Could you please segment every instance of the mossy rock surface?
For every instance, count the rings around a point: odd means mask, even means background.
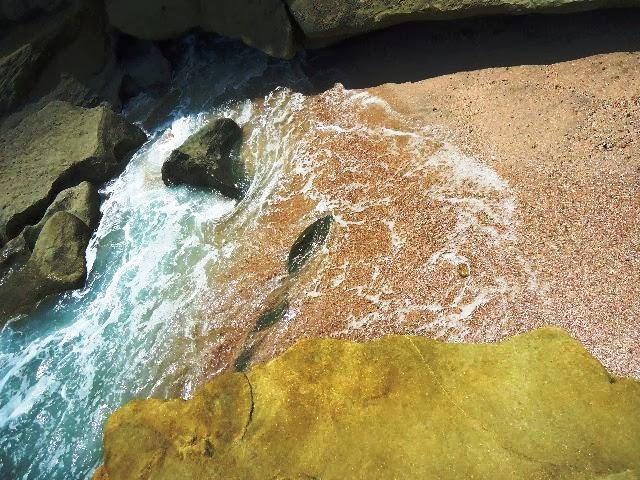
[[[172,152],[169,158],[162,166],[162,177],[165,184],[170,185],[184,184],[213,189],[230,198],[241,198],[246,180],[246,173],[239,157],[239,149],[242,139],[242,129],[231,119],[223,118],[211,121],[195,134],[190,137],[182,146]]]
[[[625,7],[640,7],[640,0],[369,0],[365,1],[359,0],[284,0],[288,4],[291,14],[303,32],[307,45],[312,46],[326,45],[351,36],[405,22],[448,19],[501,14],[513,14],[571,12],[600,8]]]
[[[277,478],[363,479],[595,479],[636,478],[640,470],[640,382],[614,378],[575,340],[559,329],[542,329],[497,344],[483,345],[445,344],[420,337],[391,337],[365,344],[334,340],[304,340],[275,360],[242,373],[225,373],[199,390],[191,401],[136,400],[112,414],[105,428],[105,463],[95,478],[114,480],[133,479],[254,479]]]
[[[0,243],[17,236],[25,226],[36,224],[59,192],[86,180],[98,184],[110,179],[123,169],[132,152],[141,146],[146,140],[146,135],[137,127],[131,124],[105,106],[88,109],[73,106],[64,102],[55,101],[25,118],[16,127],[0,133]]]

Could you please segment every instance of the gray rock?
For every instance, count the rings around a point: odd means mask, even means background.
[[[46,297],[68,290],[83,287],[87,273],[85,252],[92,233],[82,220],[67,212],[61,211],[51,216],[45,224],[29,259],[23,268],[8,275],[0,286],[0,322],[5,321],[14,316],[27,312],[35,305]]]
[[[164,89],[171,83],[171,67],[169,61],[165,58],[160,50],[150,41],[146,41],[137,46],[133,55],[122,62],[122,68],[124,72],[124,76],[121,91],[121,97],[125,99],[133,97],[143,92],[148,92]]]
[[[241,198],[243,194],[243,186],[246,181],[246,175],[238,155],[238,151],[242,138],[242,130],[233,120],[224,118],[212,121],[190,138],[179,148],[173,151],[169,158],[162,166],[162,178],[166,185],[186,184],[198,187],[212,188],[231,198]]]
[[[111,178],[123,169],[132,151],[140,147],[146,139],[146,135],[137,127],[132,125],[105,106],[88,109],[73,106],[63,102],[51,102],[41,110],[23,119],[17,127],[0,133],[0,242],[4,243],[19,234],[25,226],[37,223],[42,217],[55,196],[64,189],[86,180],[98,184]]]
[[[214,2],[209,0],[166,0],[159,2],[152,0],[106,0],[106,7],[111,24],[120,31],[142,39],[159,40],[174,38],[194,28],[200,28],[204,30],[242,39],[246,43],[277,57],[289,58],[293,56],[296,49],[294,28],[290,21],[285,5],[281,0],[219,0]]]
[[[42,0],[41,4],[49,3],[52,8],[33,8],[46,14],[33,20],[30,13],[26,19],[3,26],[0,41],[0,116],[14,113],[28,103],[35,101],[55,89],[60,82],[62,74],[69,74],[84,82],[92,78],[102,70],[108,59],[109,45],[109,37],[106,31],[106,16],[101,0],[88,0],[61,2],[53,8],[53,2]],[[39,2],[29,2],[34,5]]]
[[[326,45],[348,37],[402,23],[414,21],[435,20],[502,14],[513,14],[565,12],[571,12],[603,8],[640,6],[640,0],[447,0],[322,0],[285,0],[292,15],[304,35],[306,45],[314,47]]]
[[[57,195],[54,201],[47,209],[42,219],[35,225],[25,227],[23,234],[27,244],[32,251],[40,234],[47,221],[56,213],[61,211],[65,211],[72,214],[78,218],[92,231],[97,227],[100,216],[100,197],[98,191],[94,185],[85,181],[77,186],[64,190]]]

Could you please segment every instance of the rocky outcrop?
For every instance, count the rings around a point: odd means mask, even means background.
[[[35,225],[28,225],[19,235],[8,242],[0,251],[0,279],[10,271],[15,271],[22,268],[31,255],[41,231],[48,220],[57,212],[64,211],[73,215],[78,218],[92,231],[97,227],[100,215],[100,199],[99,194],[95,186],[88,182],[83,182],[79,185],[62,191],[47,209],[42,219]]]
[[[211,121],[197,133],[191,137],[179,148],[172,152],[169,158],[162,166],[162,178],[166,185],[186,184],[198,187],[212,188],[231,198],[241,198],[246,178],[243,166],[240,161],[238,151],[242,138],[242,130],[233,120],[224,118]]]
[[[100,197],[97,188],[89,182],[85,181],[77,186],[61,191],[47,209],[42,219],[35,225],[30,225],[25,228],[23,233],[29,246],[32,250],[46,222],[56,213],[61,211],[65,211],[72,214],[83,222],[91,232],[97,227],[100,215]]]
[[[104,8],[100,0],[52,1],[43,0],[38,2],[6,2],[3,8],[13,11],[5,21],[9,23],[4,27],[0,41],[0,116],[11,114],[30,102],[53,92],[63,80],[64,75],[71,76],[86,84],[101,72],[108,60],[109,38]],[[58,88],[58,92],[65,99],[66,94]]]
[[[174,38],[194,28],[200,28],[207,31],[240,38],[246,43],[260,49],[273,56],[287,58],[295,54],[294,28],[290,21],[285,5],[281,0],[265,0],[258,2],[250,0],[225,0],[213,2],[204,0],[172,0],[160,2],[149,0],[132,2],[125,0],[106,0],[106,6],[111,24],[122,32],[140,38],[154,40]]]
[[[51,102],[43,109],[25,118],[14,128],[0,134],[0,239],[3,243],[19,234],[25,226],[35,224],[41,219],[47,208],[56,195],[64,189],[86,180],[97,184],[110,179],[123,168],[131,153],[145,142],[146,136],[140,129],[128,123],[104,105],[89,110],[62,102]]]
[[[191,400],[135,400],[114,413],[107,422],[105,432],[105,462],[94,479],[175,478],[222,479],[304,478],[341,479],[345,478],[552,479],[635,478],[640,471],[640,382],[613,378],[577,342],[559,329],[541,329],[495,345],[446,344],[419,337],[391,337],[365,344],[333,340],[311,340],[300,342],[278,359],[245,372],[223,374],[199,390]]]
[[[91,231],[84,222],[74,215],[65,211],[58,211],[49,218],[44,225],[29,259],[23,268],[9,274],[0,285],[0,321],[28,311],[35,304],[50,295],[81,287],[84,283],[87,273],[85,251],[91,236]]]
[[[402,23],[416,21],[452,19],[487,15],[564,12],[579,11],[607,7],[640,6],[640,1],[636,0],[471,0],[463,1],[441,0],[374,0],[365,2],[358,0],[332,0],[319,2],[312,0],[282,0],[287,2],[291,14],[302,31],[306,45],[314,47],[326,45],[348,37]]]

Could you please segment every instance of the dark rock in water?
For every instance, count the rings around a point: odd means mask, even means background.
[[[203,128],[191,137],[179,148],[173,151],[169,158],[162,166],[162,177],[165,184],[170,185],[184,184],[215,189],[224,195],[231,198],[241,198],[246,180],[246,174],[239,158],[239,148],[242,138],[242,130],[233,120],[224,118],[211,121]]]
[[[15,315],[28,312],[32,307],[47,296],[82,287],[85,281],[87,273],[85,251],[91,236],[91,231],[83,221],[68,212],[60,211],[52,215],[45,224],[35,245],[33,252],[23,268],[8,275],[0,286],[0,321],[5,321]]]
[[[93,478],[97,480],[154,479],[356,479],[503,479],[632,479],[640,472],[638,445],[640,428],[640,383],[631,379],[614,379],[578,342],[559,329],[546,328],[494,344],[448,344],[421,337],[395,336],[364,344],[330,339],[302,340],[277,359],[241,372],[223,373],[198,390],[191,400],[136,399],[115,412],[106,423],[104,438],[105,462]]]
[[[69,188],[59,193],[53,202],[47,209],[42,219],[35,225],[25,227],[23,234],[30,249],[33,249],[42,229],[50,217],[60,211],[65,211],[72,214],[81,220],[92,232],[97,227],[100,216],[100,197],[97,188],[89,182],[85,181],[75,187]]]
[[[146,141],[146,135],[137,127],[129,123],[105,106],[89,109],[73,106],[63,102],[51,102],[45,108],[25,118],[14,128],[0,133],[0,241],[5,242],[19,234],[25,226],[35,224],[41,219],[50,203],[60,191],[86,180],[95,183],[101,183],[111,178],[123,169],[131,153]]]
[[[172,39],[194,28],[242,39],[246,43],[276,57],[291,58],[296,50],[294,27],[291,22],[285,4],[280,0],[219,0],[215,1],[203,0],[166,0],[159,2],[152,0],[106,0],[106,6],[110,21],[113,26],[124,33],[143,39],[158,40]]]
[[[289,274],[296,274],[303,266],[306,262],[317,250],[325,241],[329,233],[333,220],[333,216],[329,215],[316,221],[304,230],[294,243],[290,251],[288,259],[288,268]]]

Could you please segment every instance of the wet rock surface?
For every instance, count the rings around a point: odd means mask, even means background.
[[[242,138],[242,130],[233,120],[224,118],[211,121],[197,133],[191,137],[179,148],[172,153],[167,161],[162,165],[162,177],[165,184],[170,185],[186,184],[198,187],[211,188],[230,198],[241,198],[246,181],[246,174],[242,163],[238,156],[238,151]]]
[[[65,211],[58,211],[51,216],[44,225],[29,259],[22,268],[7,275],[0,285],[0,322],[21,313],[25,313],[40,301],[48,296],[83,286],[87,273],[85,251],[91,235],[91,231],[84,222],[77,217]]]
[[[364,344],[333,340],[302,341],[276,360],[243,373],[224,374],[200,389],[190,401],[135,400],[114,413],[107,422],[105,434],[105,463],[93,478],[115,480],[139,478],[259,479],[266,478],[407,478],[552,479],[634,478],[640,468],[637,446],[640,435],[640,383],[614,378],[576,341],[559,329],[542,329],[493,345],[467,345],[445,344],[419,337],[390,337]]]

